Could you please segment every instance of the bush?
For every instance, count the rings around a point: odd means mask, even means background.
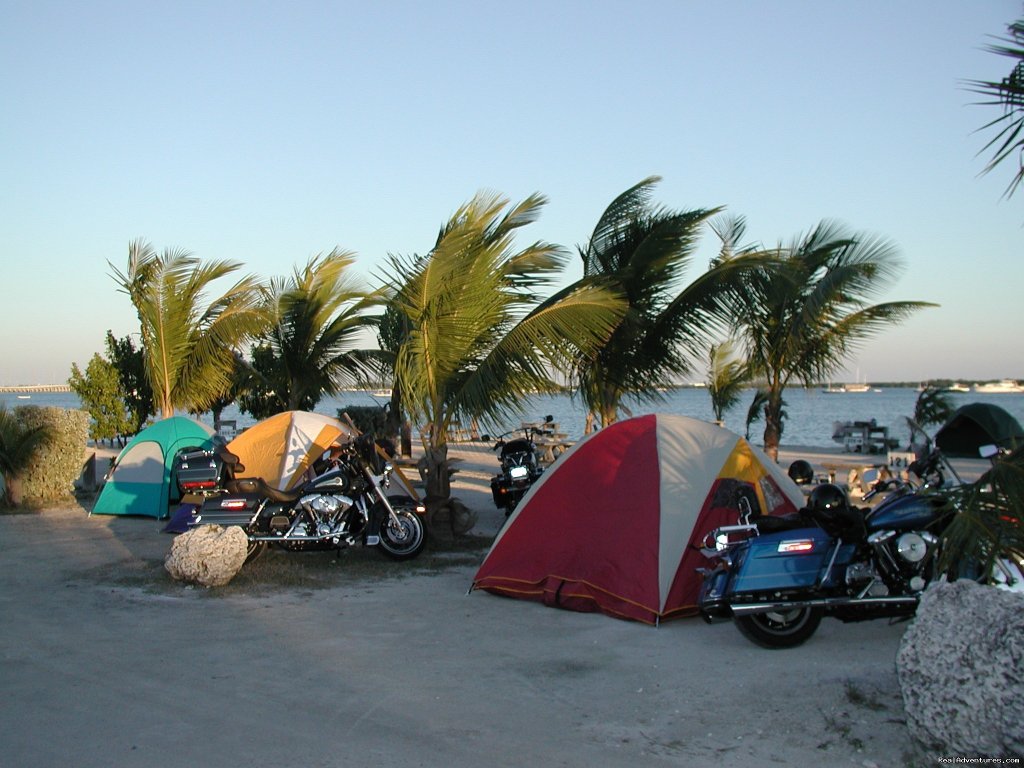
[[[345,423],[344,413],[348,416],[359,430],[364,433],[368,433],[378,437],[393,437],[386,434],[386,412],[384,408],[377,406],[367,406],[351,405],[338,410],[338,419]]]
[[[22,490],[26,503],[37,504],[67,499],[73,496],[74,482],[80,475],[84,460],[84,451],[88,437],[90,418],[85,411],[52,407],[22,406],[14,409],[14,413],[19,422],[29,428],[43,426],[49,431],[49,439],[38,448],[26,471],[21,476]]]

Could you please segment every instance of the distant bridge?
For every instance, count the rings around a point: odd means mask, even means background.
[[[72,391],[70,386],[66,384],[52,384],[48,385],[12,386],[0,386],[0,393],[33,393],[56,392],[68,392]]]

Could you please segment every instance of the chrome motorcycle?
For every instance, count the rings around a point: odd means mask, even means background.
[[[426,545],[425,507],[407,496],[387,494],[394,467],[382,457],[372,437],[364,434],[336,451],[318,468],[322,471],[296,489],[284,491],[272,487],[261,478],[237,478],[224,481],[224,493],[207,496],[188,524],[189,528],[202,525],[237,525],[245,531],[249,542],[249,560],[255,559],[269,544],[292,551],[341,549],[351,546],[378,546],[385,555],[398,561],[417,557]],[[237,458],[228,453],[219,455],[231,475],[238,475]]]

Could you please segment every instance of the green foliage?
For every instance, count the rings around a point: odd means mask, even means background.
[[[745,422],[745,439],[751,440],[751,428],[753,424],[759,421],[769,401],[769,393],[766,389],[760,388],[755,393],[754,397],[748,409]],[[788,417],[788,413],[785,409],[786,403],[783,398],[778,416],[779,425],[778,430],[780,438],[784,430],[785,421]]]
[[[43,425],[30,426],[23,423],[16,413],[8,411],[5,404],[0,404],[0,473],[4,479],[3,502],[12,505],[19,505],[22,494],[22,475],[31,465],[40,447],[50,436]]]
[[[1007,25],[1008,36],[1000,39],[1002,44],[989,46],[988,51],[1009,58],[1012,66],[1008,75],[998,81],[969,81],[970,90],[990,98],[979,104],[1001,108],[1002,114],[983,126],[981,130],[996,130],[995,134],[983,148],[982,152],[991,151],[992,155],[982,173],[988,173],[1006,161],[1017,164],[1016,171],[1004,195],[1010,198],[1024,179],[1024,164],[1020,159],[1024,144],[1024,18]]]
[[[287,391],[287,385],[284,381],[285,371],[273,350],[266,343],[254,347],[251,352],[251,360],[249,366],[249,374],[240,390],[237,400],[240,411],[249,413],[258,421],[288,410],[287,400],[277,393]],[[303,402],[297,410],[309,410]]]
[[[111,441],[127,434],[132,434],[138,430],[134,422],[127,412],[123,396],[121,381],[117,370],[113,364],[104,359],[98,354],[94,354],[88,364],[84,373],[73,362],[71,375],[68,382],[72,389],[78,396],[92,420],[90,435],[96,441],[106,440]]]
[[[726,412],[738,404],[750,378],[748,369],[742,360],[738,360],[733,357],[733,345],[730,341],[716,345],[712,345],[709,351],[709,372],[707,388],[712,401],[712,407],[716,421],[722,421]]]
[[[83,411],[50,407],[24,406],[15,409],[13,413],[15,421],[21,431],[43,436],[35,438],[36,442],[17,474],[17,484],[26,502],[36,504],[67,499],[72,494],[74,481],[80,474],[84,459],[84,448],[87,439],[89,416]]]
[[[153,413],[153,395],[146,369],[145,354],[142,348],[137,349],[129,336],[118,340],[108,329],[106,337],[107,358],[116,370],[119,378],[122,398],[129,414],[130,426],[124,433],[135,434],[140,431]]]
[[[183,250],[166,250],[160,255],[147,243],[135,241],[130,244],[127,270],[123,274],[111,265],[113,278],[130,298],[138,313],[147,371],[157,411],[164,417],[172,416],[175,410],[204,411],[230,387],[234,366],[234,351],[263,330],[268,322],[267,312],[260,301],[260,286],[253,276],[244,277],[208,303],[206,293],[216,281],[237,271],[239,264],[225,260],[203,263]]]
[[[747,359],[753,374],[764,378],[766,391],[764,447],[770,456],[777,457],[781,428],[782,392],[795,379],[807,385],[830,379],[853,351],[868,339],[924,307],[934,306],[923,302],[904,301],[870,304],[871,299],[889,289],[901,266],[893,245],[879,238],[849,233],[836,223],[822,222],[812,232],[795,240],[791,245],[763,251],[765,266],[749,274],[733,299],[734,328],[743,340]]]
[[[527,394],[553,389],[552,370],[566,370],[580,355],[589,354],[606,338],[622,315],[622,302],[610,291],[591,282],[575,284],[542,301],[534,290],[555,281],[565,264],[565,254],[557,247],[540,241],[517,251],[512,244],[516,232],[536,219],[545,200],[537,194],[508,209],[508,201],[497,196],[480,194],[458,210],[444,226],[427,257],[391,258],[388,271],[395,309],[408,321],[408,334],[402,339],[394,364],[403,402],[418,421],[429,429],[430,497],[449,497],[446,471],[447,431],[454,422],[478,418],[493,423],[512,413]]]
[[[345,423],[345,414],[349,417],[360,432],[380,436],[387,435],[386,410],[378,406],[369,406],[349,405],[337,411],[337,418]]]
[[[649,177],[616,198],[602,214],[586,246],[579,249],[586,278],[607,286],[625,299],[629,308],[612,334],[595,355],[580,357],[573,375],[587,408],[599,415],[604,426],[616,420],[622,399],[628,394],[642,401],[655,401],[661,397],[659,390],[691,372],[691,361],[710,344],[713,333],[725,327],[727,290],[736,289],[748,261],[742,257],[713,263],[710,269],[687,286],[679,288],[683,273],[690,267],[704,222],[721,209],[701,209],[677,212],[655,207],[650,200],[657,177]]]
[[[1008,455],[997,458],[991,468],[975,482],[955,488],[950,492],[954,508],[960,509],[944,533],[940,570],[952,579],[965,574],[972,576],[989,574],[997,558],[1008,557],[1016,562],[1024,564],[1024,448],[1019,448]]]
[[[915,424],[924,427],[931,425],[943,425],[953,416],[955,410],[949,390],[928,384],[919,394],[916,400],[913,420]]]
[[[301,269],[295,269],[291,277],[272,281],[265,295],[273,319],[262,341],[258,361],[254,353],[253,368],[259,373],[253,383],[253,399],[245,401],[259,409],[271,406],[272,401],[281,410],[313,410],[323,397],[337,394],[346,383],[350,384],[379,369],[374,366],[378,353],[361,348],[364,330],[376,325],[376,318],[367,314],[368,310],[380,302],[379,296],[363,288],[353,274],[354,254],[336,249],[328,254],[315,256]]]

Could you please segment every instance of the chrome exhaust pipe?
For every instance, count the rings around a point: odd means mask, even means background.
[[[733,616],[743,616],[808,608],[820,608],[824,609],[854,607],[912,607],[917,605],[919,598],[911,596],[886,596],[882,597],[848,598],[825,598],[804,600],[782,601],[759,603],[742,603],[729,606]]]

